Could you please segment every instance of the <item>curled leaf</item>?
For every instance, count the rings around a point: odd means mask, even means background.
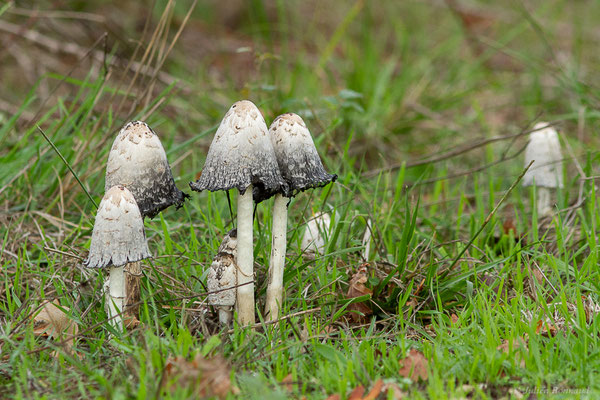
[[[67,353],[71,354],[75,336],[78,334],[78,325],[71,319],[67,313],[69,309],[60,305],[57,299],[52,302],[48,301],[42,304],[40,311],[33,317],[33,331],[35,336],[42,337],[49,337],[60,342],[62,347]]]

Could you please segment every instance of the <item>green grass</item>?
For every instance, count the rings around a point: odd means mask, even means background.
[[[506,8],[484,1],[469,3],[472,10],[493,16],[487,29],[468,31],[447,7],[437,2],[325,2],[313,10],[303,2],[253,1],[231,17],[222,6],[200,2],[161,68],[181,83],[123,73],[123,66],[71,59],[69,68],[45,67],[33,82],[23,82],[12,58],[6,57],[0,99],[15,105],[15,109],[0,111],[0,322],[0,398],[191,398],[195,389],[182,385],[171,392],[160,387],[169,358],[223,355],[231,369],[231,380],[244,398],[324,398],[335,393],[345,398],[360,384],[368,390],[380,379],[401,389],[409,398],[494,398],[527,395],[595,398],[600,390],[599,323],[587,301],[600,302],[597,231],[600,218],[594,177],[599,175],[597,40],[595,31],[600,9],[596,4],[556,0],[530,7],[517,2]],[[297,112],[306,119],[327,170],[340,176],[334,185],[298,195],[289,205],[287,262],[284,280],[286,295],[282,315],[300,314],[256,329],[219,330],[213,314],[198,311],[205,300],[206,271],[224,234],[233,226],[225,193],[195,193],[181,210],[169,209],[144,225],[154,258],[143,263],[141,329],[118,333],[107,323],[100,291],[106,274],[84,268],[79,261],[88,250],[96,208],[86,192],[98,203],[103,196],[105,164],[113,137],[126,121],[143,117],[160,136],[181,190],[200,172],[214,131],[231,102],[248,97],[260,107],[268,124],[281,112]],[[563,144],[565,187],[557,192],[557,213],[554,219],[536,217],[532,190],[518,185],[501,201],[523,170],[522,151],[527,136],[513,136],[532,127],[537,120],[557,122]],[[158,1],[146,33],[142,33],[144,16],[125,12],[110,22],[107,60],[129,60],[139,42],[136,61],[150,48],[152,66],[157,66],[187,14],[190,5]],[[51,339],[35,337],[30,319],[43,300],[57,298],[80,328],[74,356],[67,353]],[[369,217],[374,230],[367,285],[375,294],[362,300],[374,313],[355,322],[346,294],[351,277],[362,264],[362,237]],[[263,309],[269,256],[272,199],[258,205],[255,221],[256,293],[259,317]],[[326,253],[314,260],[299,250],[306,221],[322,210],[333,214]],[[400,361],[414,347],[429,360],[429,379],[415,382],[400,375]],[[118,4],[100,5],[68,1],[63,9],[102,15]],[[25,39],[14,42],[20,53],[55,61],[55,53],[37,53]],[[0,7],[0,19],[24,26],[27,18]],[[40,126],[77,175],[85,191],[36,127]],[[445,157],[441,155],[499,136],[509,137]],[[548,334],[537,323],[550,318],[558,324],[555,334]],[[169,28],[150,40],[163,15]],[[469,33],[479,36],[482,52],[469,45]],[[65,30],[77,31],[79,24],[67,19]],[[52,30],[48,35],[59,41],[71,40]],[[124,9],[138,11],[134,2],[123,2]],[[43,32],[44,24],[30,26]],[[218,44],[208,47],[206,37]]]

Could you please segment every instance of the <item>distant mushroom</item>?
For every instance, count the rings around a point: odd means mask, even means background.
[[[563,181],[561,165],[562,158],[557,131],[546,122],[539,122],[534,127],[535,131],[530,134],[529,141],[525,151],[525,165],[528,165],[531,161],[535,161],[531,168],[526,172],[523,178],[523,186],[536,186],[537,195],[536,206],[538,215],[543,216],[552,212],[551,189],[563,188]]]
[[[214,306],[218,310],[220,322],[224,325],[229,325],[232,319],[233,310],[236,300],[237,269],[236,265],[237,249],[237,230],[233,229],[225,236],[211,265],[207,279],[207,285],[209,293],[208,298],[208,303]]]
[[[95,220],[89,254],[83,265],[92,268],[102,268],[109,267],[109,288],[106,303],[106,307],[112,325],[122,330],[122,318],[118,315],[123,311],[125,315],[130,316],[129,310],[132,306],[132,293],[127,293],[124,270],[129,269],[140,271],[140,261],[151,256],[147,245],[142,217],[133,195],[126,187],[118,185],[111,188],[106,192],[99,206]]]
[[[237,188],[239,192],[237,207],[237,233],[238,249],[236,262],[238,267],[237,280],[238,284],[236,305],[238,312],[238,322],[242,325],[247,325],[255,322],[255,316],[253,258],[253,187],[260,193],[272,193],[286,189],[286,184],[281,177],[264,118],[258,108],[251,101],[243,100],[232,105],[223,119],[210,146],[200,178],[195,182],[190,183],[191,190],[200,191],[207,190],[211,191],[226,190]]]
[[[272,245],[265,311],[269,320],[277,320],[283,297],[283,275],[286,250],[287,208],[291,197],[304,190],[324,186],[336,179],[338,175],[326,173],[309,131],[301,117],[293,113],[287,113],[277,117],[270,126],[269,131],[281,173],[289,188],[289,193],[279,192],[275,195],[273,216],[272,239]]]
[[[108,158],[105,181],[105,191],[116,185],[122,185],[128,188],[136,200],[142,216],[152,218],[165,209],[174,204],[177,208],[181,207],[188,195],[179,190],[175,184],[165,151],[158,137],[147,123],[140,121],[132,121],[123,127],[114,141]]]
[[[326,242],[323,233],[329,232],[331,220],[330,214],[326,213],[319,213],[307,221],[303,237],[301,243],[301,250],[304,252],[323,255],[326,247]]]

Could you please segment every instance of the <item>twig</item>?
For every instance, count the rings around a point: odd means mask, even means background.
[[[275,320],[262,322],[253,324],[252,325],[244,326],[245,329],[252,329],[275,324],[282,321],[295,317],[307,314],[315,313],[321,311],[321,307],[317,307],[315,308],[298,312],[286,315]],[[227,331],[227,334],[231,334],[235,332],[235,329],[231,329]]]
[[[472,140],[454,149],[436,156],[431,156],[423,159],[406,162],[406,168],[409,168],[419,166],[446,160],[471,151],[489,144],[501,141],[517,138],[548,127],[553,125],[549,124],[545,126],[537,129],[525,130],[515,134],[491,137],[478,140],[474,144]],[[402,167],[403,163],[396,163],[387,167],[381,168],[367,172],[362,176],[369,178],[377,175],[382,172],[395,170]]]
[[[83,184],[68,162],[64,157],[59,150],[52,141],[38,125],[36,125],[37,128],[46,140],[52,147],[60,158],[70,171],[75,178],[90,200],[95,207],[95,208],[99,208],[97,204]]]
[[[496,213],[498,209],[508,196],[521,180],[525,174],[530,168],[534,161],[531,161],[499,201],[494,208],[488,215],[481,226],[463,249],[456,257],[450,265],[442,275],[443,276],[449,272],[459,261],[463,255],[469,248],[485,227]]]
[[[89,51],[74,43],[67,43],[55,40],[39,32],[32,30],[25,30],[15,24],[0,20],[0,30],[23,38],[45,48],[52,53],[59,53],[74,55],[80,57]],[[149,76],[156,76],[159,80],[167,85],[175,84],[176,87],[186,93],[191,93],[190,85],[185,85],[179,82],[180,79],[175,78],[169,74],[138,62],[132,62],[129,64],[116,57],[107,60],[110,66],[119,67],[126,65],[134,72]],[[103,51],[95,50],[91,52],[92,58],[101,63],[103,63],[105,59]]]

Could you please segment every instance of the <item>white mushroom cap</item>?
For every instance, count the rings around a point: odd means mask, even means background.
[[[208,190],[213,191],[237,188],[243,195],[248,186],[252,185],[262,191],[275,192],[287,189],[286,183],[281,177],[272,144],[269,138],[266,123],[259,109],[251,101],[243,100],[233,104],[223,119],[211,144],[201,176],[196,182],[191,182],[190,187],[196,191]]]
[[[531,161],[536,161],[526,173],[523,178],[523,186],[530,186],[534,184],[540,187],[546,187],[550,188],[563,187],[563,179],[561,170],[562,160],[559,138],[556,130],[552,127],[545,127],[549,124],[545,122],[541,122],[534,125],[535,132],[530,133],[529,142],[525,151],[525,163],[526,167]]]
[[[207,287],[209,292],[208,299],[209,304],[217,306],[231,306],[235,305],[236,297],[237,271],[235,260],[237,255],[237,230],[233,229],[224,238],[219,248],[218,253],[213,260],[207,278]]]
[[[107,191],[101,202],[96,215],[88,258],[84,261],[84,265],[93,268],[102,268],[108,266],[120,266],[151,257],[146,241],[143,220],[135,199],[129,190],[123,186],[114,186]]]
[[[123,127],[114,141],[107,162],[105,190],[116,185],[123,185],[131,191],[137,202],[142,216],[152,218],[171,205],[182,206],[185,198],[190,196],[178,190],[175,184],[165,151],[157,135],[146,123],[139,121],[132,121]]]
[[[281,174],[284,179],[289,186],[290,195],[294,196],[299,192],[312,188],[325,186],[330,182],[336,180],[337,175],[327,173],[324,168],[309,131],[301,117],[293,113],[287,113],[276,117],[269,129],[270,138],[274,148]]]

